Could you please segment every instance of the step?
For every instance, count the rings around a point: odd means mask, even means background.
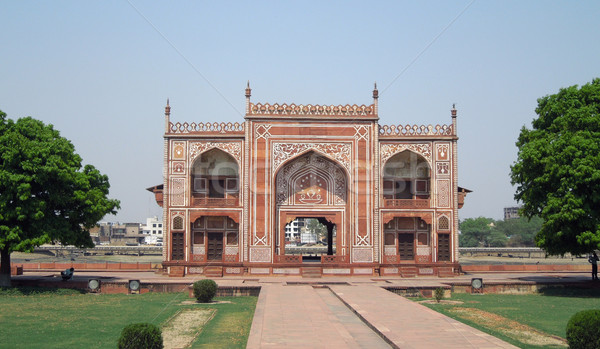
[[[204,275],[207,277],[223,277],[223,267],[221,266],[206,266],[204,270]]]
[[[455,277],[456,275],[454,272],[452,267],[441,267],[439,268],[438,269],[438,277]]]
[[[409,278],[416,277],[418,273],[418,269],[415,267],[401,267],[400,269],[400,273],[401,277],[405,278]]]
[[[322,268],[320,267],[302,267],[301,270],[303,279],[304,278],[321,278],[322,276]]]

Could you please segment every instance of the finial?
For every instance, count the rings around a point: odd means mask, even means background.
[[[248,80],[246,89],[245,90],[245,95],[248,99],[251,95],[251,89],[249,84],[249,80]]]
[[[452,118],[456,118],[457,116],[457,111],[455,105],[455,103],[453,103],[451,113]]]
[[[378,91],[376,82],[374,83],[373,98],[376,99],[378,98]]]
[[[171,110],[169,103],[169,98],[167,98],[167,103],[165,109],[165,115],[168,116],[170,115],[170,108]]]

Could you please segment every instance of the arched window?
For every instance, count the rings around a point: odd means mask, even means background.
[[[195,198],[233,198],[237,199],[239,196],[239,167],[235,159],[225,152],[218,149],[212,149],[200,155],[192,167],[192,193]]]
[[[391,157],[386,163],[383,170],[383,191],[384,199],[429,199],[430,193],[430,169],[426,160],[421,156],[410,151],[403,151]]]

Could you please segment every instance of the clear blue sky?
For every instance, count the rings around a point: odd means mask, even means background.
[[[165,100],[170,97],[173,121],[243,121],[245,84],[250,79],[254,102],[289,102],[311,104],[370,104],[373,82],[379,83],[380,124],[423,124],[450,123],[450,108],[455,102],[458,110],[459,156],[459,185],[473,190],[460,213],[462,218],[482,216],[501,218],[503,207],[515,205],[508,167],[516,160],[515,142],[522,126],[530,126],[539,97],[557,92],[560,87],[585,84],[600,75],[600,1],[380,1],[281,1],[157,2],[137,1],[5,1],[0,1],[0,108],[13,119],[30,115],[53,125],[72,141],[85,163],[91,163],[110,177],[111,197],[121,200],[122,208],[118,215],[105,217],[112,221],[144,221],[146,216],[161,215],[161,211],[145,188],[161,183]]]

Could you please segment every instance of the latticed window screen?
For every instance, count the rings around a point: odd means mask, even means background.
[[[175,230],[183,230],[184,223],[183,221],[183,217],[179,216],[178,216],[173,219],[173,225],[172,229]]]
[[[438,219],[438,230],[441,230],[446,231],[450,230],[449,219],[445,216],[443,216]]]

